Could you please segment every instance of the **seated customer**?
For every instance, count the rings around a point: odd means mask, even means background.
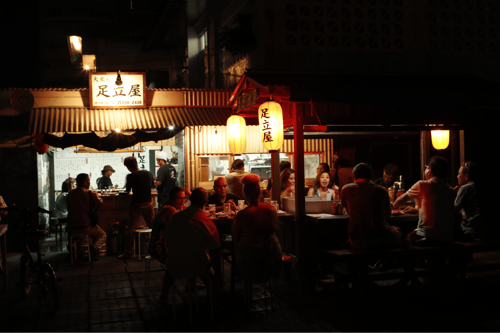
[[[454,233],[454,209],[455,193],[451,187],[447,185],[444,179],[448,168],[448,162],[440,156],[436,156],[431,159],[425,170],[425,180],[418,181],[405,193],[398,198],[393,205],[394,208],[400,207],[404,203],[413,198],[418,198],[418,204],[419,220],[417,228],[407,236],[414,243],[420,241],[424,244],[446,242],[452,242]]]
[[[280,174],[284,169],[288,168],[291,168],[291,163],[288,161],[281,161],[280,164]],[[268,191],[272,189],[272,185],[273,181],[272,177],[271,177],[268,182],[267,188],[266,188]]]
[[[165,238],[161,236],[161,232],[165,227],[167,222],[173,214],[187,207],[184,206],[186,199],[186,194],[183,188],[175,186],[171,189],[168,195],[168,199],[166,203],[156,215],[153,221],[153,226],[148,251],[153,258],[160,261],[161,263],[165,264],[168,253],[167,243]]]
[[[484,218],[483,195],[481,184],[479,180],[480,171],[476,163],[470,162],[465,162],[460,168],[457,176],[459,184],[456,189],[458,192],[455,202],[455,211],[460,212],[461,210],[462,220],[460,227],[462,235],[464,239],[483,239],[487,237],[486,219]]]
[[[386,188],[388,188],[392,187],[395,181],[399,180],[399,171],[398,166],[390,163],[384,167],[383,172],[383,177],[378,179],[373,182]],[[402,188],[404,188],[404,182]]]
[[[387,221],[391,214],[391,210],[388,192],[384,187],[375,184],[371,181],[372,175],[372,170],[371,166],[365,163],[360,163],[354,167],[353,171],[355,182],[344,185],[341,192],[342,200],[342,205],[346,208],[349,213],[349,221],[348,228],[349,242],[353,250],[365,250],[395,247],[405,244],[401,239],[401,229],[389,225]]]
[[[220,245],[219,237],[217,229],[214,224],[206,215],[203,210],[204,205],[208,202],[207,193],[205,189],[201,188],[195,188],[190,197],[191,205],[184,210],[176,213],[168,220],[166,227],[162,230],[161,234],[167,241],[169,251],[166,263],[168,275],[165,276],[163,287],[162,301],[168,300],[168,295],[167,293],[175,278],[188,278],[200,276],[205,286],[210,280],[214,296],[220,290],[221,282],[221,276],[220,255],[219,251]]]
[[[286,197],[294,197],[295,191],[295,172],[292,168],[287,168],[282,171],[280,175],[281,187],[281,198]]]
[[[330,187],[331,180],[330,175],[328,171],[323,171],[317,175],[315,180],[314,187],[309,190],[307,196],[315,196],[320,197],[321,200],[326,201],[334,200],[337,198],[336,193],[338,191],[338,187],[334,185],[336,189],[336,191]]]
[[[236,210],[237,208],[238,200],[241,200],[241,198],[234,194],[228,193],[228,186],[227,181],[224,177],[220,177],[214,180],[214,187],[215,193],[209,196],[208,200],[208,204],[216,204],[216,211],[223,211],[223,203],[231,203],[231,210]]]
[[[279,274],[281,267],[281,248],[276,233],[278,229],[278,216],[276,210],[270,205],[259,201],[261,193],[259,176],[251,174],[242,177],[243,191],[249,207],[237,213],[232,231],[232,237],[236,250],[236,261],[240,272],[247,283],[265,283],[269,278]]]
[[[62,188],[61,192],[56,199],[55,208],[55,217],[57,218],[59,223],[67,223],[68,212],[67,203],[67,198],[68,192],[72,190],[75,179],[71,178],[67,178],[62,184]]]
[[[323,172],[331,173],[330,172],[330,168],[328,164],[326,163],[320,163],[317,168],[316,172],[318,173],[316,174],[319,174]]]
[[[92,255],[95,256],[100,248],[106,244],[106,233],[98,226],[95,227],[91,226],[90,211],[91,204],[99,208],[103,205],[103,200],[96,194],[98,193],[89,190],[90,184],[90,180],[89,175],[84,173],[77,175],[76,180],[77,188],[69,192],[67,196],[68,220],[68,234],[85,234],[89,235],[92,243],[92,247],[94,251]]]

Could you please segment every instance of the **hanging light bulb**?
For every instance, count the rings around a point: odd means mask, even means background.
[[[226,126],[227,126],[227,131],[229,148],[232,154],[238,155],[244,153],[246,146],[246,123],[245,119],[241,116],[237,115],[233,115],[228,118]]]
[[[431,138],[433,147],[438,150],[442,150],[446,149],[449,145],[449,140],[450,142],[449,135],[449,130],[432,130],[431,133]]]

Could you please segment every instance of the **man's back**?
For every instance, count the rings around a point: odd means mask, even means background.
[[[157,179],[155,180],[162,182],[162,183],[158,188],[159,201],[163,203],[167,200],[169,191],[176,185],[177,172],[173,166],[167,163],[160,167],[157,172]]]
[[[153,177],[152,173],[146,170],[139,170],[131,173],[126,176],[127,182],[126,188],[128,193],[132,188],[133,194],[132,203],[138,203],[151,202],[151,188],[153,184]]]
[[[176,277],[191,277],[198,276],[204,273],[209,262],[206,251],[215,249],[220,246],[219,238],[217,230],[214,224],[205,214],[202,210],[193,206],[191,206],[186,209],[173,215],[167,223],[167,225],[162,235],[166,238],[169,250],[169,255],[167,261],[167,267],[172,275]]]
[[[349,183],[342,188],[342,203],[346,206],[349,213],[349,222],[348,233],[351,240],[362,240],[371,237],[378,237],[389,228],[386,220],[390,215],[390,205],[387,190],[383,187],[370,182]]]

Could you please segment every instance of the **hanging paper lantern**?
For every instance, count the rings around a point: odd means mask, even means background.
[[[270,151],[276,151],[280,149],[283,143],[284,139],[283,117],[281,105],[273,101],[269,101],[262,104],[259,108],[258,112],[259,122],[259,126],[261,133],[261,139],[265,148]]]
[[[432,144],[434,148],[438,150],[442,150],[446,149],[449,145],[449,130],[432,130],[431,133]]]
[[[227,119],[227,131],[229,148],[232,153],[238,155],[244,153],[246,146],[246,123],[245,119],[241,116],[237,115],[233,115]]]
[[[37,153],[39,154],[43,154],[47,152],[49,147],[48,146],[48,145],[43,142],[43,139],[44,135],[40,133],[39,133],[35,135],[35,140],[34,147]]]

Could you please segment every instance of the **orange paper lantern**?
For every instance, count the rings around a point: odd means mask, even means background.
[[[229,148],[232,154],[238,155],[244,153],[246,146],[246,123],[245,119],[241,116],[237,115],[233,115],[228,118],[226,126],[227,126],[227,131]]]
[[[259,123],[259,127],[261,131],[261,139],[265,148],[270,151],[276,151],[280,149],[283,143],[284,139],[283,116],[281,105],[274,101],[270,101],[264,103],[260,106],[258,111]]]
[[[449,130],[432,130],[431,133],[431,138],[433,147],[438,150],[442,150],[446,149],[449,145],[449,140],[450,142],[449,135]]]

